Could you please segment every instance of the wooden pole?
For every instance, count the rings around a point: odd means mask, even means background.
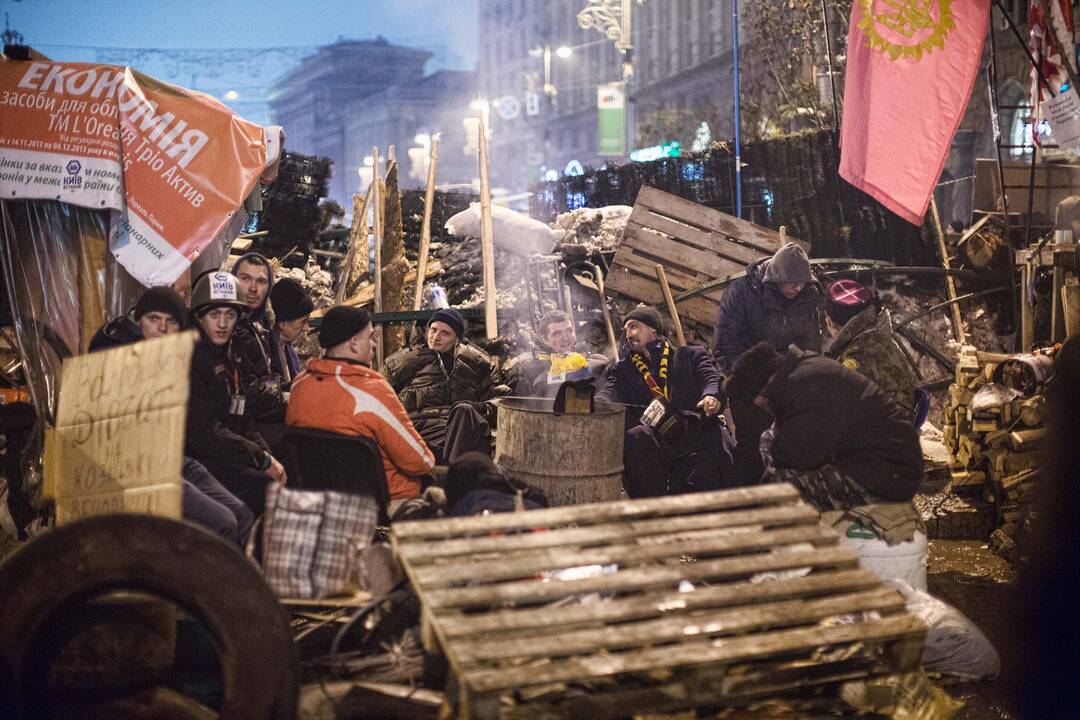
[[[367,245],[369,226],[367,220],[367,213],[372,194],[371,186],[362,198],[359,193],[353,194],[353,217],[349,237],[349,246],[342,264],[342,268],[335,294],[335,304],[339,305],[343,303],[348,291],[348,287],[352,279],[354,266],[356,262],[357,249],[362,242],[364,246],[364,265],[366,269],[368,257]]]
[[[656,264],[655,270],[657,278],[660,284],[668,310],[672,320],[676,337],[677,345],[681,347],[685,346],[686,342],[681,322],[666,276],[664,268],[661,264]]]
[[[484,118],[481,113],[478,124],[481,221],[481,241],[485,298],[484,304],[486,337],[493,340],[497,335],[496,290],[493,250],[493,230],[489,174],[488,148]]]
[[[423,288],[426,278],[431,235],[431,222],[434,198],[436,172],[438,156],[438,146],[440,134],[436,133],[430,139],[429,164],[425,197],[425,204],[421,230],[413,304],[412,309],[416,311],[420,310],[422,305]]]
[[[379,151],[377,147],[372,148],[373,167],[372,190],[373,195],[374,221],[373,241],[374,245],[374,289],[373,304],[374,314],[382,313],[382,252],[384,200],[382,191],[379,167]],[[383,362],[383,355],[384,347],[382,325],[376,323],[374,335],[376,340],[376,369],[381,369]]]
[[[604,279],[601,272],[598,267],[594,274],[594,279],[598,290],[603,319],[605,324],[611,349],[613,359],[618,363],[619,357],[617,340],[611,319],[607,301]]]
[[[930,206],[937,236],[942,265],[947,271],[950,267],[948,251],[935,198],[931,195]],[[953,302],[950,307],[954,337],[959,344],[966,344],[966,337],[963,327],[960,309],[958,304]],[[947,299],[954,302],[957,296],[954,277],[946,273],[946,283]]]

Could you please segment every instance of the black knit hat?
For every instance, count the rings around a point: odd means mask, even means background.
[[[184,301],[171,287],[160,286],[150,288],[144,292],[135,305],[134,316],[136,321],[148,312],[160,312],[170,316],[183,328],[187,326],[188,310]]]
[[[753,346],[737,358],[730,374],[724,382],[724,389],[730,398],[747,403],[751,402],[758,396],[781,365],[782,357],[768,342],[762,342]]]
[[[431,316],[428,325],[436,321],[444,323],[453,329],[459,339],[465,336],[465,322],[463,317],[455,308],[442,308],[434,312]]]
[[[318,336],[319,345],[326,350],[346,342],[359,333],[372,322],[371,314],[365,309],[347,306],[337,306],[330,309],[323,318],[320,325]]]
[[[290,278],[284,278],[275,283],[270,293],[270,298],[276,321],[290,321],[310,315],[314,309],[314,303],[307,291],[297,282]]]
[[[660,334],[664,334],[664,326],[663,319],[659,312],[655,308],[644,305],[639,305],[627,314],[624,319],[624,324],[630,320],[634,320],[652,328]]]

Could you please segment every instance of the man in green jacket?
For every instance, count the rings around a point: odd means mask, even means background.
[[[915,393],[919,380],[910,361],[895,338],[889,311],[881,308],[877,299],[871,289],[854,280],[842,279],[829,285],[826,300],[826,327],[832,338],[827,355],[846,367],[855,370],[871,380],[910,417],[915,418]]]

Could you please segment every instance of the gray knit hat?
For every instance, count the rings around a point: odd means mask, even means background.
[[[766,264],[763,278],[763,282],[772,283],[809,283],[812,279],[810,263],[806,253],[797,244],[789,243],[778,250]]]

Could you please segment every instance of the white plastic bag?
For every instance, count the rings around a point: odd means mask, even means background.
[[[997,676],[1000,671],[1000,659],[996,650],[981,630],[957,609],[923,591],[914,589],[902,580],[890,580],[886,584],[896,589],[903,595],[908,610],[921,619],[927,625],[928,630],[922,656],[922,663],[925,670],[973,680]]]
[[[496,247],[524,257],[551,253],[555,247],[565,237],[563,231],[553,229],[541,222],[501,206],[492,206],[492,219],[493,241]],[[471,203],[468,209],[458,213],[447,220],[445,227],[450,234],[459,237],[481,237],[481,216],[479,203]]]

